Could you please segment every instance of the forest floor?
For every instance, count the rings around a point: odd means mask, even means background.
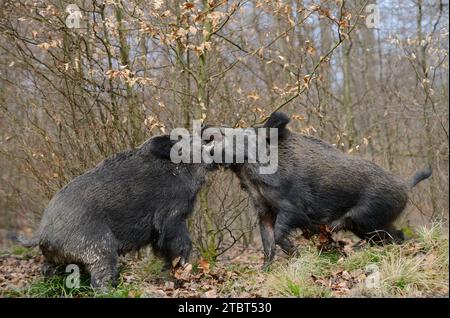
[[[0,297],[240,297],[244,298],[263,297],[449,297],[449,241],[447,235],[442,234],[438,226],[417,230],[413,237],[402,245],[372,246],[366,243],[354,248],[354,241],[343,236],[330,238],[321,235],[310,240],[302,239],[299,243],[299,256],[290,258],[279,252],[273,265],[268,271],[261,271],[262,253],[258,247],[243,249],[235,247],[214,263],[201,259],[175,272],[161,272],[162,262],[149,254],[142,257],[129,256],[121,260],[119,286],[107,294],[95,294],[89,286],[89,277],[82,273],[80,288],[67,288],[64,275],[44,279],[40,272],[42,257],[36,249],[31,250],[20,247],[11,248],[0,254]]]

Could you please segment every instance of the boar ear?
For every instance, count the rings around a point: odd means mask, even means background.
[[[162,135],[151,138],[150,143],[150,147],[149,149],[152,154],[162,159],[165,159],[170,160],[170,154],[172,146],[177,142],[172,140],[171,140],[169,135]]]
[[[286,128],[287,124],[289,123],[290,119],[285,113],[279,112],[275,112],[271,114],[271,115],[268,119],[264,125],[265,128],[278,128],[278,135],[279,137],[283,137],[287,131]]]

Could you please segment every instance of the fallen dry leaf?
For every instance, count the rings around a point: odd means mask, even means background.
[[[216,290],[212,289],[204,293],[205,298],[217,298],[217,294]]]
[[[198,268],[202,271],[206,273],[208,273],[210,268],[210,266],[209,262],[202,258],[201,258],[199,262]]]

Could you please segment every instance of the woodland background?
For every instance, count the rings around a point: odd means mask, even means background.
[[[0,244],[5,243],[4,234],[11,229],[30,235],[37,225],[44,208],[53,194],[70,180],[116,152],[137,146],[153,135],[167,132],[176,127],[189,127],[193,119],[245,127],[260,121],[278,107],[292,115],[291,129],[323,138],[342,150],[371,160],[405,178],[430,163],[433,168],[433,177],[412,190],[410,203],[400,222],[403,227],[422,225],[437,220],[447,224],[448,214],[449,156],[448,1],[299,0],[229,1],[212,0],[178,1],[105,0],[83,1],[1,0],[0,9]],[[189,223],[198,255],[212,260],[237,243],[245,247],[258,240],[254,215],[246,195],[229,172],[219,171],[213,175],[199,197],[197,210]],[[69,4],[76,4],[82,12],[81,29],[68,28],[65,22],[68,14],[65,10]],[[367,4],[376,4],[381,15],[376,29],[366,26]]]

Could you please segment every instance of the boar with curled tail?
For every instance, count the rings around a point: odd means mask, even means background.
[[[192,244],[187,227],[186,220],[193,211],[197,193],[205,180],[207,171],[212,169],[212,165],[200,164],[173,163],[169,157],[174,143],[168,135],[160,135],[150,139],[136,149],[125,151],[105,160],[89,171],[77,177],[55,194],[45,210],[40,225],[33,238],[29,240],[16,236],[17,240],[28,246],[39,246],[45,258],[43,273],[49,275],[54,273],[57,265],[73,263],[83,265],[90,273],[92,287],[102,290],[116,284],[118,276],[117,264],[119,255],[151,245],[155,253],[164,259],[167,267],[186,264],[190,253]]]
[[[259,169],[262,164],[249,162],[235,163],[227,166],[237,175],[243,188],[247,190],[258,214],[265,257],[264,266],[267,267],[273,260],[276,243],[288,254],[294,253],[296,249],[289,239],[291,232],[297,228],[316,234],[321,225],[327,225],[336,230],[349,230],[361,238],[376,243],[400,243],[405,239],[402,231],[395,228],[393,223],[405,208],[408,200],[408,193],[417,183],[431,176],[431,167],[420,171],[406,181],[396,176],[373,163],[357,156],[344,153],[320,139],[290,131],[287,127],[290,118],[283,113],[274,112],[262,127],[278,129],[278,169],[272,174],[262,174]],[[221,152],[235,158],[235,148],[222,146]],[[269,134],[255,129],[255,134]],[[222,133],[223,140],[226,134]],[[266,139],[269,144],[272,140]]]

